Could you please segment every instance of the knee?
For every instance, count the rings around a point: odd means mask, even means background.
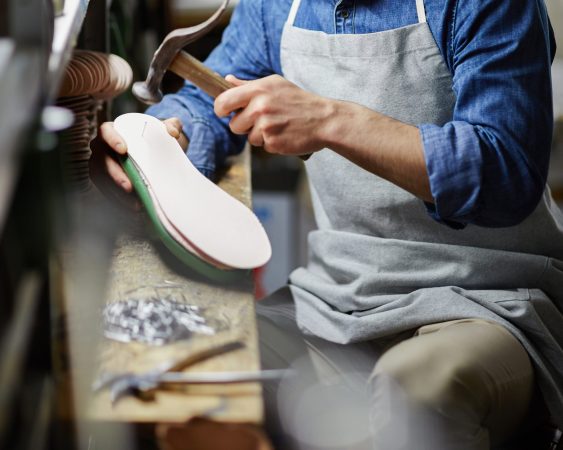
[[[391,381],[401,394],[411,405],[443,413],[449,413],[473,410],[483,403],[478,394],[485,388],[477,386],[483,378],[478,366],[469,364],[463,357],[459,357],[450,353],[446,355],[438,349],[422,351],[410,351],[407,345],[401,344],[382,355],[375,367],[370,380],[373,389],[386,389]]]

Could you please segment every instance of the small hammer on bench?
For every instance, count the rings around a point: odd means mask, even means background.
[[[142,82],[136,82],[133,86],[133,93],[141,101],[147,104],[152,104],[160,102],[162,98],[162,92],[160,88],[165,71],[170,70],[185,79],[190,81],[195,85],[214,98],[233,86],[222,77],[208,68],[195,58],[181,49],[187,45],[197,40],[206,34],[217,25],[227,8],[230,0],[224,0],[218,10],[207,20],[199,25],[175,30],[169,33],[155,53],[150,66],[146,80]]]

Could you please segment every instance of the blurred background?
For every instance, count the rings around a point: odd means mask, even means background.
[[[550,178],[549,182],[560,205],[563,203],[563,0],[547,0],[546,2],[555,33],[558,46],[558,50],[552,71],[553,77],[554,101],[555,123],[555,128]]]

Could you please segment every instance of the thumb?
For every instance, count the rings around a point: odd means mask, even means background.
[[[231,74],[230,74],[225,77],[225,78],[228,82],[232,84],[236,87],[241,86],[248,83],[250,81],[242,80]]]
[[[168,132],[171,136],[177,139],[179,138],[182,131],[182,125],[181,121],[177,118],[171,118],[164,120],[164,124],[165,124]]]

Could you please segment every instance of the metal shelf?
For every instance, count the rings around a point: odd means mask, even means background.
[[[48,61],[47,92],[47,99],[51,101],[55,99],[60,86],[65,69],[70,59],[85,17],[88,8],[89,0],[66,0],[63,13],[55,19],[54,36],[52,46],[52,51]]]
[[[42,76],[38,76],[44,68],[44,56],[39,48],[19,47],[12,42],[3,42],[4,51],[3,60],[0,64],[0,112],[0,182],[0,235],[3,228],[15,185],[18,178],[20,157],[18,151],[26,140],[26,133],[36,119],[41,91]]]
[[[2,364],[0,368],[0,446],[4,445],[6,436],[9,432],[9,420],[12,415],[10,411],[13,407],[13,397],[21,390],[22,379],[25,362],[29,354],[29,346],[32,339],[37,312],[39,308],[41,280],[37,274],[27,274],[24,278],[14,304],[15,310],[7,328],[3,331],[0,346],[2,357]]]
[[[32,126],[38,120],[42,107],[54,102],[67,64],[70,59],[87,11],[89,0],[66,0],[63,13],[55,19],[52,46],[49,54],[39,45],[21,45],[8,38],[0,39],[0,141],[2,145],[0,149],[0,236],[2,232],[19,172],[20,151],[24,144]]]

